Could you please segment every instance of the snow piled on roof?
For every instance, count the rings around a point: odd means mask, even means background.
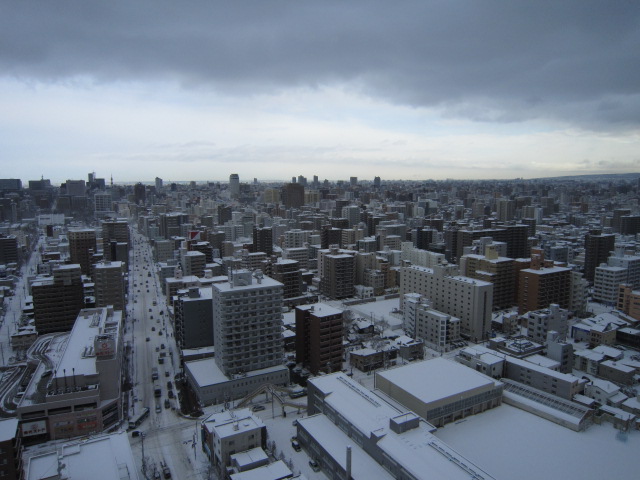
[[[593,425],[583,432],[576,432],[511,406],[504,405],[449,425],[437,431],[437,436],[462,453],[482,460],[483,466],[498,478],[505,479],[531,480],[564,478],[568,479],[635,478],[640,467],[640,432],[634,430],[624,435],[609,424]]]

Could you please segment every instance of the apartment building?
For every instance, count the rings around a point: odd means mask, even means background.
[[[81,268],[79,264],[71,264],[67,265],[60,265],[52,269],[52,277],[37,277],[31,286],[31,290],[33,298],[34,318],[36,329],[40,335],[57,332],[63,332],[71,330],[80,311],[84,306],[84,292],[81,277]]]
[[[320,370],[329,373],[341,370],[344,352],[343,339],[343,312],[324,303],[319,304],[298,306],[295,309],[296,339],[296,362],[304,365],[312,374],[317,375]]]
[[[218,365],[225,375],[229,375],[281,365],[283,361],[282,320],[283,284],[259,273],[254,277],[250,272],[241,270],[233,272],[227,282],[214,284],[212,288],[215,357]]]
[[[70,229],[68,232],[70,259],[72,263],[80,265],[82,274],[87,275],[91,275],[91,269],[93,262],[93,257],[97,252],[96,230],[92,229]]]
[[[95,297],[95,307],[102,307],[113,306],[115,310],[126,311],[125,296],[125,282],[124,280],[125,266],[121,261],[105,261],[95,264],[94,269]]]

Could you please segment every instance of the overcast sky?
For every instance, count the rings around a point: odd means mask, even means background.
[[[242,181],[284,179],[299,175],[336,179],[356,176],[362,179],[527,178],[556,175],[636,172],[640,170],[640,1],[387,1],[127,1],[0,1],[0,176],[27,179],[46,177],[55,182],[86,177],[87,172],[118,181],[154,180],[228,180],[229,173],[238,173]]]

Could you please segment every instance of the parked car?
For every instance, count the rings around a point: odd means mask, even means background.
[[[318,463],[314,460],[310,460],[309,463],[310,466],[314,472],[316,472],[320,471],[320,468]]]
[[[291,443],[292,447],[296,452],[299,452],[301,449],[301,447],[299,443],[295,437],[291,439]]]
[[[265,406],[263,405],[254,405],[251,410],[254,412],[261,411],[265,410]]]

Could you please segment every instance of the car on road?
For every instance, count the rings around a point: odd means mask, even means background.
[[[146,337],[146,341],[149,342],[150,341],[150,337]]]
[[[155,408],[155,412],[158,413],[159,413],[163,410],[162,409],[159,403],[157,403]]]
[[[155,327],[152,327],[151,330],[154,331],[155,331]]]
[[[161,349],[165,349],[165,344],[162,343],[160,346]]]
[[[174,398],[175,396],[173,390],[169,390],[168,393],[169,398]]]
[[[170,407],[170,403],[169,399],[165,399],[164,402],[164,407],[165,409],[169,409]]]
[[[265,406],[263,405],[254,405],[251,410],[254,412],[261,411],[265,410]]]

